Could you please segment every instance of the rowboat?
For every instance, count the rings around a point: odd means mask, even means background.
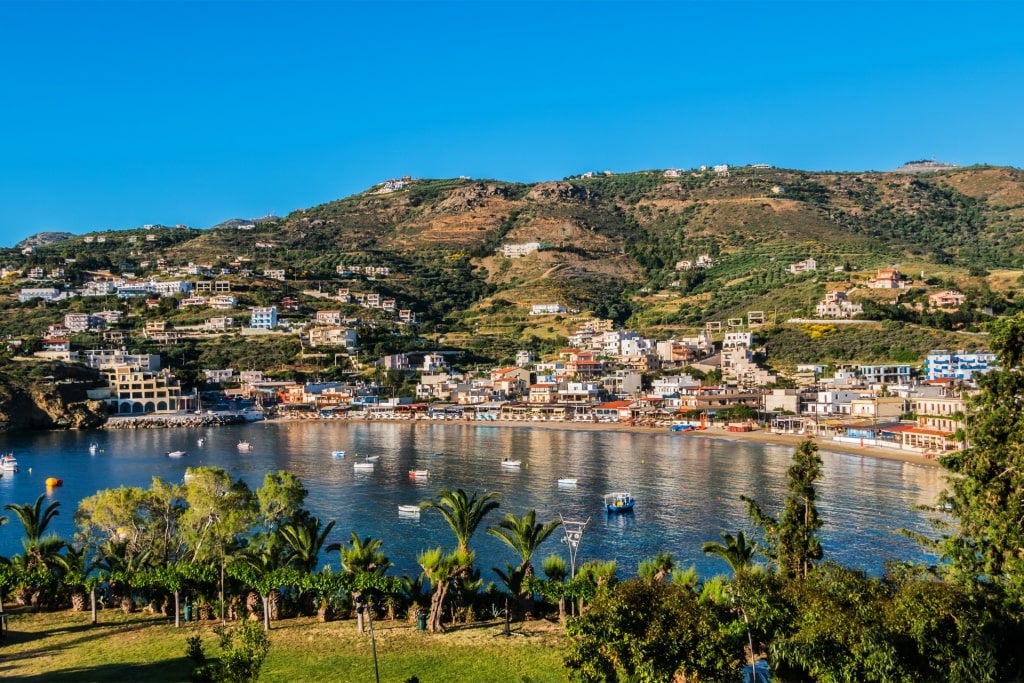
[[[343,458],[345,455],[345,451],[343,450],[335,450],[330,454],[335,458]]]
[[[615,492],[604,495],[604,505],[608,513],[623,513],[631,511],[635,505],[635,500],[630,493],[624,492]]]
[[[572,487],[577,485],[579,479],[575,478],[561,478],[557,480],[558,486]]]
[[[409,472],[409,477],[414,479],[418,479],[425,478],[429,477],[429,470],[425,469],[410,469]]]
[[[180,458],[186,456],[187,452],[183,450],[176,450],[174,451],[169,451],[166,453],[167,457],[174,458]]]
[[[354,470],[359,471],[374,471],[374,462],[354,462]]]
[[[252,451],[253,447],[249,442],[245,441],[239,441],[237,445],[237,449],[242,452],[247,452]]]
[[[506,458],[501,461],[501,466],[504,468],[519,468],[523,462],[520,460],[512,460]]]
[[[379,460],[380,459],[380,455],[366,455],[365,457],[365,461],[368,462],[375,462]]]
[[[419,505],[398,505],[398,511],[399,515],[404,516],[419,516],[421,511]]]

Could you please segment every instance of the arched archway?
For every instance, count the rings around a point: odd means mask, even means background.
[[[132,404],[126,401],[119,404],[118,413],[132,413]]]
[[[144,406],[140,403],[133,403],[131,411],[133,413],[140,413],[140,414],[144,412]]]
[[[157,403],[156,410],[159,411],[166,411],[167,409],[167,405],[165,401],[158,401]]]

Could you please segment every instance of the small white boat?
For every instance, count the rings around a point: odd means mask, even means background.
[[[19,468],[18,462],[13,453],[7,453],[0,457],[0,470],[16,472]]]
[[[180,458],[186,456],[187,452],[183,450],[176,450],[174,451],[169,451],[165,454],[169,457],[174,458]]]
[[[330,454],[335,458],[343,458],[345,455],[345,451],[343,450],[335,450]]]
[[[201,447],[205,445],[206,441],[206,437],[201,437],[197,439],[197,446]]]
[[[578,478],[561,478],[557,480],[558,486],[572,487],[576,486],[578,482]]]
[[[519,468],[523,462],[520,460],[512,460],[506,458],[501,461],[501,466],[504,468]]]
[[[380,455],[366,455],[365,457],[365,461],[368,462],[374,462],[379,461],[380,457]]]
[[[421,511],[419,505],[398,505],[398,512],[400,516],[419,516]]]
[[[373,471],[375,467],[374,462],[354,462],[354,469],[357,471]]]
[[[253,450],[252,444],[247,441],[239,441],[237,445],[237,449],[242,452],[249,452]]]
[[[438,451],[433,453],[434,456],[441,456],[445,455],[444,451]]]
[[[416,479],[420,479],[429,477],[429,470],[425,469],[410,469],[409,474],[410,478]]]
[[[90,454],[94,454],[98,452],[99,448],[98,443],[94,442],[92,442],[89,446],[88,450],[89,450]]]

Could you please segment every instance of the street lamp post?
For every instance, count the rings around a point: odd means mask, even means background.
[[[367,619],[369,631],[370,632],[376,683],[380,683],[378,663],[372,617],[373,606],[372,597],[365,599],[360,595],[355,600],[355,604],[357,613],[361,618],[365,611]]]

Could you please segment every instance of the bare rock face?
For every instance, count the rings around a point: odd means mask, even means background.
[[[27,390],[19,388],[14,390],[0,402],[0,432],[57,429],[92,429],[100,426],[106,421],[106,406],[102,401],[88,400],[83,389],[75,387],[71,390],[64,386],[41,386]],[[81,392],[81,398],[75,395]]]

